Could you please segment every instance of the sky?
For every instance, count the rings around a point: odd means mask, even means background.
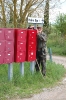
[[[66,14],[66,0],[59,0],[60,2],[60,3],[59,7],[57,7],[53,9],[50,10],[50,22],[53,23],[54,23],[58,15],[62,13],[63,15],[63,13]]]
[[[61,3],[61,6],[60,13],[65,13],[66,15],[66,4],[66,0],[62,0],[60,1],[65,1],[65,2]]]

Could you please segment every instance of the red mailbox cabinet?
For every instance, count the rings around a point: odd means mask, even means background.
[[[5,50],[5,40],[0,40],[0,52],[4,52]]]
[[[27,33],[27,29],[15,29],[15,53],[14,58],[15,56],[14,61],[17,62],[24,62],[26,59],[26,45]]]
[[[14,41],[6,41],[6,44],[5,51],[10,52],[8,51],[12,51],[13,53],[14,49]]]
[[[28,41],[36,41],[37,30],[32,29],[28,29],[27,31],[28,37]]]
[[[1,60],[0,58],[0,64],[10,63],[14,62],[14,29],[8,28],[3,28],[1,29],[0,27],[0,56]]]
[[[16,57],[15,62],[24,62],[26,58],[26,51],[17,51],[16,54],[17,52],[17,57],[15,54]]]
[[[8,52],[6,51],[4,55],[4,63],[10,63],[14,62],[14,52],[12,51],[13,52]]]
[[[27,48],[26,57],[26,61],[32,61],[36,60],[36,44],[37,34],[37,30],[28,29],[27,32]]]
[[[4,62],[4,52],[0,52],[0,64],[3,64]]]
[[[5,40],[5,37],[4,28],[0,28],[0,40]]]
[[[14,38],[14,29],[10,28],[9,30],[9,28],[5,28],[5,39],[9,41],[10,40],[12,40],[13,42]]]
[[[5,40],[6,44],[5,47],[5,51],[4,55],[5,55],[4,59],[4,63],[10,63],[14,62],[14,29],[12,28],[5,28]]]

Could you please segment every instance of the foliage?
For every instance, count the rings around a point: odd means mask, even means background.
[[[13,23],[14,28],[19,27],[25,27],[26,26],[25,22],[26,23],[28,15],[34,12],[42,3],[43,2],[45,1],[43,0],[19,0],[21,1],[15,0],[0,0],[0,5],[1,13],[0,11],[1,19],[1,24],[2,22],[1,26],[3,27],[7,27],[7,22],[9,21],[10,24]]]
[[[55,23],[56,31],[58,31],[62,36],[66,34],[66,15],[64,14],[60,14],[57,18]]]
[[[34,74],[31,74],[29,66],[30,66],[30,63],[27,63],[26,61],[25,66],[25,72],[24,76],[21,77],[19,69],[19,64],[15,64],[14,62],[14,66],[13,69],[14,73],[13,77],[14,76],[12,81],[8,81],[7,73],[8,71],[8,66],[6,65],[0,65],[0,100],[8,100],[6,99],[10,100],[10,98],[18,98],[16,97],[22,98],[28,96],[26,97],[30,97],[32,94],[40,92],[44,87],[46,88],[51,86],[51,87],[55,85],[64,75],[66,71],[63,66],[58,64],[58,65],[53,62],[47,61],[46,76],[43,78],[41,74],[39,73],[41,72],[36,73],[35,71]]]
[[[52,49],[52,54],[58,55],[62,55],[65,56],[66,54],[66,37],[62,37],[61,35],[55,33],[51,33],[53,34],[48,35],[47,46],[47,47]]]

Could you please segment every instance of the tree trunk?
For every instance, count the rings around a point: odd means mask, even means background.
[[[16,6],[17,0],[13,0],[14,8],[14,28],[18,27],[17,26],[17,21],[16,10]]]
[[[44,13],[44,24],[43,29],[48,35],[49,33],[49,0],[46,0],[46,3]]]
[[[1,0],[2,10],[2,26],[5,27],[6,27],[6,21],[5,10],[5,6],[4,5],[5,0],[4,1],[2,0]]]

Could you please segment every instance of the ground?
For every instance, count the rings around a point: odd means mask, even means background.
[[[52,87],[54,88],[48,88],[50,89],[45,88],[44,87],[43,92],[39,93],[40,94],[35,94],[30,98],[19,99],[19,98],[13,100],[66,100],[66,78],[65,76],[61,82],[59,82],[58,86]],[[65,69],[66,67],[66,57],[57,56],[53,56],[52,59],[54,62],[64,65]],[[49,59],[49,56],[47,56],[47,59]]]

